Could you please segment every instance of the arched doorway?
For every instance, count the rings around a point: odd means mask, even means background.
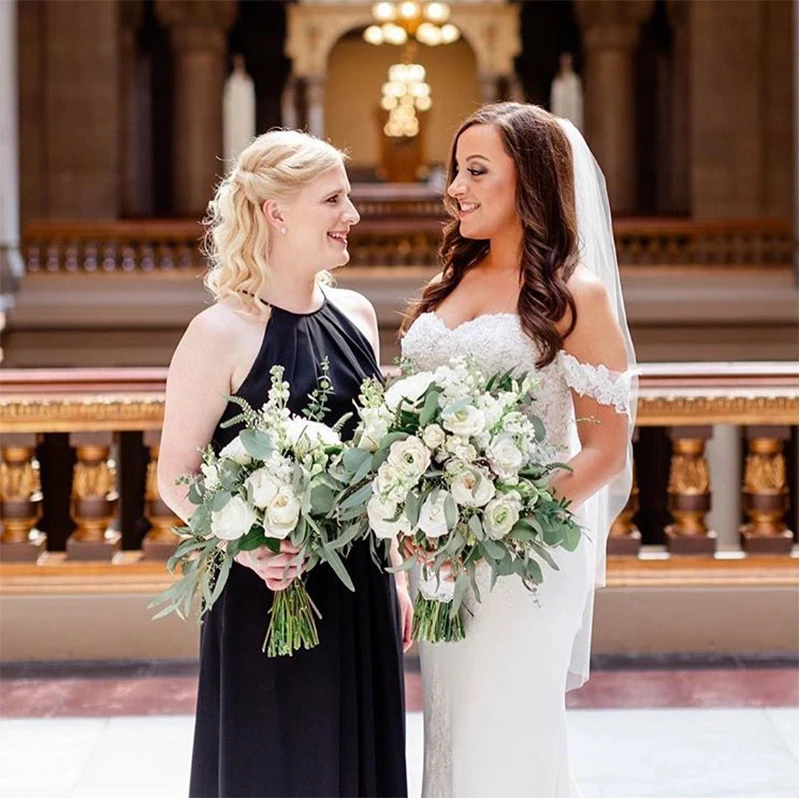
[[[381,87],[386,80],[389,65],[403,61],[403,48],[386,45],[374,46],[363,41],[361,28],[347,31],[330,50],[326,72],[325,109],[326,135],[333,143],[348,150],[351,156],[350,170],[355,180],[376,180],[387,174],[386,151],[380,111]],[[426,68],[426,82],[431,86],[432,108],[426,112],[417,143],[422,167],[445,163],[449,150],[451,137],[459,122],[479,105],[481,92],[474,51],[468,42],[462,39],[452,44],[440,47],[418,46],[413,59]],[[424,168],[416,177],[424,177]]]

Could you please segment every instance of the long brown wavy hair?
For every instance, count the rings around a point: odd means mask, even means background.
[[[538,106],[507,102],[483,106],[463,123],[454,138],[449,159],[447,183],[451,185],[456,173],[456,147],[462,132],[475,125],[494,125],[499,131],[505,150],[514,161],[516,173],[516,207],[523,233],[520,262],[521,285],[517,309],[524,332],[537,344],[541,354],[536,366],[541,368],[554,360],[565,339],[575,327],[577,315],[575,302],[566,284],[578,263],[578,241],[575,205],[572,154],[568,139],[554,116]],[[409,306],[401,330],[402,334],[420,314],[434,311],[458,285],[466,272],[480,263],[489,253],[490,241],[463,238],[460,233],[456,202],[445,192],[444,205],[452,220],[445,224],[439,255],[442,271],[441,279],[426,285],[419,300]],[[569,323],[563,335],[556,326],[568,311]]]

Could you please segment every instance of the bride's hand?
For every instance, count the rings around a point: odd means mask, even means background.
[[[413,622],[413,604],[406,584],[397,583],[397,593],[400,615],[400,621],[402,636],[403,651],[407,652],[410,648],[413,642],[412,636]]]
[[[286,567],[300,550],[284,539],[279,553],[274,553],[265,545],[250,551],[242,551],[235,556],[234,560],[241,565],[250,568],[264,580],[268,588],[275,592],[287,588],[291,582],[302,574],[304,564]]]

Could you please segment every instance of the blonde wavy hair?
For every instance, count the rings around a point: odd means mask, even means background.
[[[268,316],[268,308],[258,300],[269,280],[270,268],[268,261],[269,244],[274,233],[261,208],[266,201],[290,202],[304,186],[325,172],[344,163],[346,155],[333,146],[303,132],[292,130],[273,130],[255,138],[239,155],[230,171],[219,184],[207,210],[203,248],[209,262],[209,268],[204,280],[205,285],[217,301],[233,300],[238,310],[261,317]],[[330,273],[320,273],[321,283],[331,283]]]

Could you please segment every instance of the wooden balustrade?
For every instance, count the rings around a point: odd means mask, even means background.
[[[47,564],[55,555],[46,549],[46,537],[36,528],[41,513],[42,495],[36,449],[43,436],[67,432],[76,460],[71,479],[70,512],[77,529],[66,540],[67,562],[101,561],[130,564],[133,557],[163,562],[177,541],[170,529],[179,522],[159,496],[155,475],[163,413],[165,369],[67,370],[0,370],[5,395],[0,400],[0,434],[3,438],[0,471],[0,562],[26,561]],[[710,531],[706,520],[713,503],[706,445],[713,433],[712,425],[741,425],[748,451],[742,464],[741,483],[743,517],[739,531],[743,554],[787,556],[793,550],[794,536],[784,522],[790,496],[785,452],[791,429],[798,424],[798,365],[782,363],[713,364],[644,364],[638,406],[637,433],[651,426],[665,427],[672,445],[672,459],[666,491],[672,520],[663,531],[664,555],[714,558],[717,532]],[[121,554],[120,532],[114,528],[120,489],[127,479],[125,462],[117,463],[119,438],[124,431],[141,431],[147,466],[140,507],[151,528],[142,541]],[[637,482],[628,505],[612,527],[608,550],[611,557],[642,557],[641,537],[634,521],[641,502]]]
[[[29,222],[23,234],[22,252],[28,273],[168,272],[203,269],[206,261],[199,248],[203,231],[197,220],[85,221],[54,220]],[[622,266],[744,267],[789,266],[795,263],[796,243],[790,223],[769,219],[704,221],[661,219],[616,219],[614,224],[618,259]],[[362,266],[436,266],[444,214],[440,199],[424,188],[398,196],[370,192],[366,186],[353,194],[363,221],[350,232],[351,264]]]

